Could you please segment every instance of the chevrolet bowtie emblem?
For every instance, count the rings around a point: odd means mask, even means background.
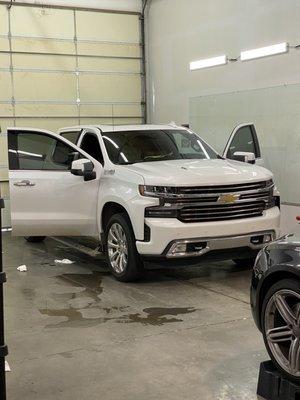
[[[220,203],[228,204],[229,203],[233,203],[240,198],[240,195],[236,194],[223,194],[219,196],[218,201]]]

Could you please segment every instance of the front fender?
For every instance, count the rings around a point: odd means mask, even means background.
[[[103,231],[102,220],[102,214],[104,206],[109,202],[113,202],[118,204],[124,208],[129,216],[133,229],[136,240],[144,240],[144,218],[145,208],[149,206],[158,205],[159,200],[154,198],[149,198],[141,196],[138,191],[139,182],[129,182],[115,177],[113,178],[104,178],[100,185],[99,192],[99,200],[97,214],[98,228],[100,235]]]

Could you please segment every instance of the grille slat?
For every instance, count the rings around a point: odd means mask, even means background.
[[[246,191],[253,190],[261,190],[267,187],[268,182],[264,180],[263,182],[259,182],[243,184],[229,185],[206,186],[200,187],[181,187],[177,188],[177,193],[185,195],[192,194],[206,194],[215,193],[213,194],[220,193],[230,193]]]
[[[192,212],[181,211],[181,216],[185,217],[190,216],[196,215],[200,217],[201,216],[207,216],[207,215],[211,216],[220,215],[235,214],[239,213],[256,212],[260,212],[264,210],[264,208],[251,207],[253,208],[242,209],[228,210],[223,210],[221,211],[217,210],[211,211],[199,212],[196,211]]]
[[[191,217],[185,218],[183,222],[202,222],[206,221],[207,222],[211,222],[219,220],[239,219],[244,218],[251,218],[260,216],[263,214],[260,212],[253,212],[251,213],[244,213],[233,215],[228,216],[224,215],[217,216],[197,217]]]
[[[201,212],[206,212],[211,210],[214,211],[221,212],[229,210],[236,210],[252,208],[259,208],[257,207],[265,208],[265,203],[261,202],[252,202],[250,203],[244,203],[228,205],[222,205],[224,204],[216,205],[211,205],[208,207],[204,206],[190,207],[185,207],[181,210],[184,212],[188,211]]]

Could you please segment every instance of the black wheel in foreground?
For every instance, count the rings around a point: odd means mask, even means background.
[[[300,280],[285,279],[278,282],[271,287],[266,295],[262,306],[261,323],[264,340],[268,352],[272,360],[280,371],[289,379],[300,384]]]
[[[126,214],[120,213],[112,216],[109,220],[105,230],[105,245],[107,262],[112,273],[117,280],[124,282],[130,282],[138,280],[142,275],[143,269],[143,265],[136,248],[134,233],[129,219]]]
[[[34,243],[38,243],[44,241],[46,237],[44,236],[28,236],[24,237],[27,242]]]
[[[255,257],[251,257],[253,258],[237,259],[233,259],[233,262],[239,267],[253,267],[255,262]]]

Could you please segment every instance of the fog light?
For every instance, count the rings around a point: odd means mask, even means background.
[[[266,235],[264,235],[264,243],[268,243],[272,241],[272,235],[268,234]]]
[[[172,250],[172,253],[185,253],[187,249],[187,244],[183,243],[177,243]]]
[[[266,234],[264,235],[260,235],[251,237],[251,243],[255,245],[260,245],[268,243],[272,241],[272,234]]]
[[[255,236],[251,237],[251,243],[255,245],[260,245],[264,243],[264,235],[257,235],[259,236]]]

